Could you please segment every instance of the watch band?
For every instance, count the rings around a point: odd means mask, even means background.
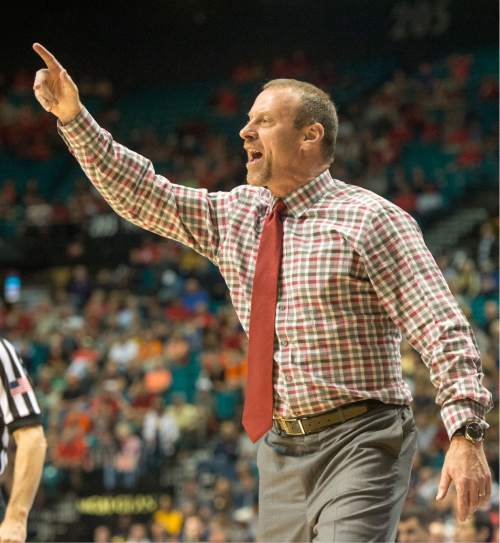
[[[458,435],[462,435],[469,441],[473,443],[480,443],[484,441],[485,435],[485,430],[483,426],[479,420],[471,419],[466,421],[465,425],[464,425],[455,431],[452,437]]]

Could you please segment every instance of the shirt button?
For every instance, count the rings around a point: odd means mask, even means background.
[[[291,383],[293,380],[292,376],[287,374],[285,377],[285,381],[288,383]]]
[[[288,341],[287,340],[283,340],[282,343],[282,344],[285,348],[288,344]]]
[[[280,304],[279,306],[279,310],[282,311],[284,311],[286,307],[285,304]]]

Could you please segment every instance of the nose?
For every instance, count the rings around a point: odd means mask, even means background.
[[[239,134],[242,139],[245,140],[253,141],[256,137],[256,135],[255,131],[252,127],[251,121],[250,121],[240,130]]]

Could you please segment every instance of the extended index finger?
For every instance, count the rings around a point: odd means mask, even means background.
[[[463,484],[456,484],[457,498],[457,507],[458,517],[460,521],[465,521],[469,513],[470,508],[468,487]]]
[[[62,71],[64,69],[61,63],[56,59],[54,55],[47,50],[44,46],[38,43],[34,43],[33,46],[34,51],[43,59],[49,69],[54,69]]]

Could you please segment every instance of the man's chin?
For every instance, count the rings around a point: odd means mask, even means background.
[[[254,186],[264,186],[266,182],[265,180],[260,177],[251,175],[247,175],[247,179],[246,179],[248,184]]]

